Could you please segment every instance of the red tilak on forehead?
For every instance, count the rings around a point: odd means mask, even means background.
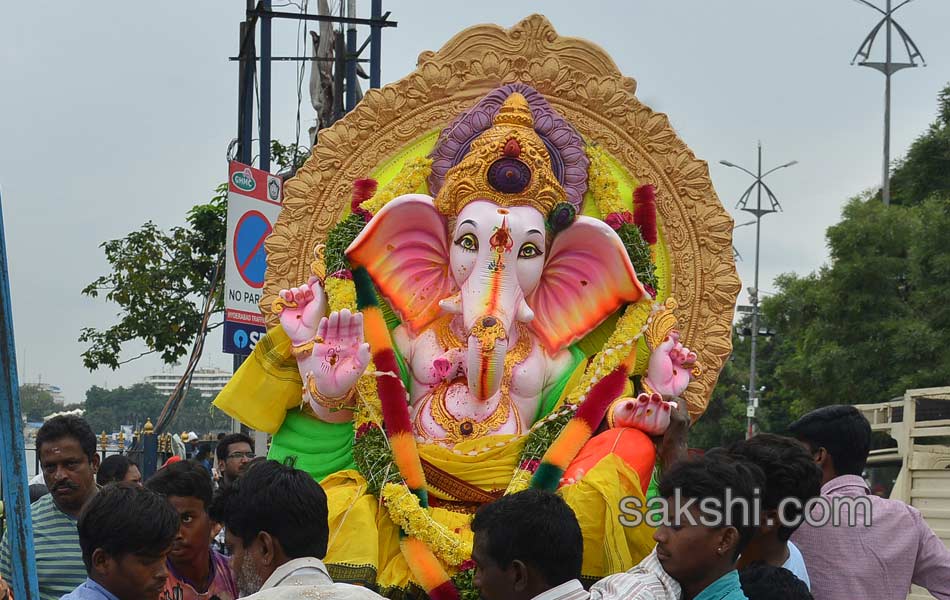
[[[511,250],[513,246],[513,243],[507,223],[507,217],[504,217],[501,227],[494,233],[490,239],[490,245],[494,251],[500,253],[503,251],[507,252]]]

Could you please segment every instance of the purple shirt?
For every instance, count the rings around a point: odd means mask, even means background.
[[[950,551],[923,520],[919,511],[901,501],[884,499],[870,494],[865,482],[860,476],[844,475],[827,482],[821,489],[821,497],[832,502],[835,498],[850,497],[869,500],[871,511],[870,527],[866,526],[864,507],[859,505],[853,510],[857,517],[849,527],[849,506],[838,506],[839,526],[828,523],[820,528],[805,522],[791,537],[803,555],[811,582],[811,592],[816,600],[906,600],[912,583],[924,587],[938,600],[950,600]],[[822,518],[822,508],[812,508],[812,518]]]

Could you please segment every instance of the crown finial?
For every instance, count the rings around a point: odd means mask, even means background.
[[[527,100],[521,93],[515,92],[510,95],[501,106],[493,121],[494,125],[508,125],[533,128],[533,117]]]

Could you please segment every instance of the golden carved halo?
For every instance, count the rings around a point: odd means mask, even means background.
[[[308,279],[312,252],[348,208],[352,182],[365,176],[421,137],[443,127],[493,89],[508,83],[521,82],[531,85],[588,140],[605,149],[642,184],[653,184],[657,189],[656,206],[671,260],[670,293],[677,301],[675,312],[684,343],[697,353],[704,369],[685,394],[694,418],[704,411],[721,368],[731,351],[731,327],[736,298],[741,288],[732,253],[733,218],[723,209],[712,186],[706,162],[698,159],[677,135],[664,114],[654,112],[635,97],[636,81],[622,75],[613,60],[597,45],[584,40],[559,36],[545,17],[533,14],[509,29],[494,25],[479,25],[458,33],[436,52],[421,52],[415,72],[385,87],[368,91],[358,106],[330,128],[321,131],[312,155],[285,188],[284,208],[267,242],[268,265],[261,305],[269,326],[277,325],[277,317],[268,310],[281,288],[291,287]]]

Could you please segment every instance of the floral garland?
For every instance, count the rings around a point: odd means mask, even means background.
[[[360,208],[374,215],[387,203],[398,196],[416,192],[426,181],[430,173],[433,160],[427,157],[418,157],[407,160],[398,174],[388,183],[371,197],[360,204]]]
[[[472,544],[464,542],[461,538],[433,519],[429,513],[421,507],[419,498],[404,484],[388,483],[382,487],[381,496],[394,523],[400,526],[406,534],[422,541],[446,564],[456,566],[471,558]]]

